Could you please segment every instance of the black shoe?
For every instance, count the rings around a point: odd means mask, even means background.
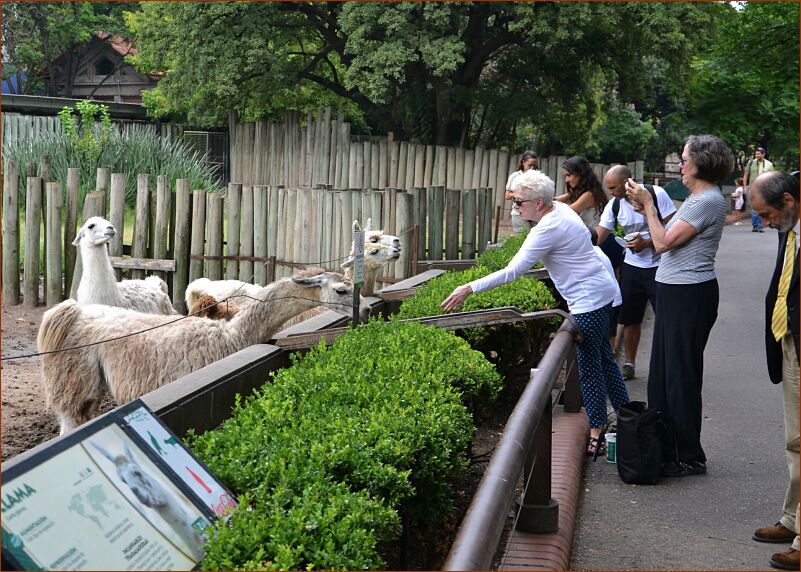
[[[757,231],[759,233],[764,233],[764,229],[762,228],[758,228]]]
[[[687,465],[681,462],[668,462],[666,463],[662,463],[661,468],[661,476],[665,477],[674,478],[684,477],[690,475],[689,468]]]
[[[753,227],[752,230],[753,233],[758,232],[758,231],[757,227]]]
[[[707,470],[706,463],[699,461],[693,461],[685,465],[687,468],[688,474],[693,475],[706,474]]]

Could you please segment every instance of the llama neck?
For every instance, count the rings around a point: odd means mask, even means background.
[[[374,295],[376,280],[381,267],[374,267],[365,265],[363,276],[363,282],[359,292],[363,296]],[[354,273],[353,264],[345,269],[344,276],[352,282],[354,277]]]
[[[289,279],[284,279],[267,286],[259,297],[260,301],[249,304],[239,311],[235,317],[229,322],[230,327],[244,338],[248,345],[259,343],[264,343],[270,339],[287,320],[309,309],[320,305],[319,298],[320,289],[302,287],[295,284]]]
[[[78,290],[78,301],[83,304],[94,303],[120,307],[122,303],[113,269],[107,251],[107,244],[96,247],[86,247],[81,244],[82,270],[81,281]]]

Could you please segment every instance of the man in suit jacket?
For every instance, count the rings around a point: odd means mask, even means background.
[[[783,514],[779,522],[772,526],[760,528],[754,532],[753,539],[762,542],[793,542],[789,551],[773,554],[769,563],[777,569],[799,570],[799,409],[799,204],[799,182],[798,177],[773,170],[757,177],[751,188],[752,205],[763,221],[779,231],[779,242],[776,264],[766,298],[766,346],[769,377],[774,384],[781,383],[783,387],[784,421],[786,436],[786,455],[790,477],[790,481],[785,498]]]

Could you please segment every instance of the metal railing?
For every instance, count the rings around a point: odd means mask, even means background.
[[[575,346],[578,330],[572,321],[565,320],[536,368],[532,370],[529,382],[507,423],[503,433],[460,527],[444,566],[444,570],[490,570],[522,473],[524,489],[515,524],[517,530],[539,533],[554,532],[558,525],[558,504],[551,496],[551,463],[552,391],[557,381],[563,364],[575,365]],[[565,409],[577,411],[579,407],[577,367],[569,367],[565,385]]]

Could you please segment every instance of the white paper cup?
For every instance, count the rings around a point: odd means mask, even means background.
[[[641,234],[638,232],[635,232],[627,234],[623,237],[626,242],[630,242],[636,239]]]
[[[607,462],[616,463],[616,433],[605,433],[606,446]]]

